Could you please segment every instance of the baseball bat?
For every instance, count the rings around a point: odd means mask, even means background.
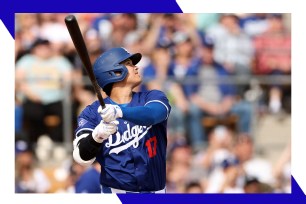
[[[69,15],[65,17],[65,23],[68,30],[71,38],[79,56],[80,57],[83,64],[88,75],[93,86],[99,102],[103,109],[105,108],[105,104],[102,96],[100,90],[100,88],[94,75],[92,65],[90,61],[90,60],[87,48],[85,43],[76,18],[74,15]]]

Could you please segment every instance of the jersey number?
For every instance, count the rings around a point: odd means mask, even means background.
[[[157,140],[156,136],[153,136],[153,137],[149,139],[146,141],[146,145],[148,150],[148,154],[150,158],[154,157],[156,155],[157,145]]]

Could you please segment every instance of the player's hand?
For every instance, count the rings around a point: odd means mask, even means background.
[[[93,130],[92,135],[93,138],[96,142],[101,143],[106,139],[112,134],[114,134],[117,130],[117,125],[120,123],[117,121],[116,120],[109,123],[105,122],[106,121],[101,120],[100,124],[96,126],[97,127]]]
[[[99,106],[98,111],[100,114],[102,118],[105,122],[110,122],[116,120],[117,118],[121,118],[123,115],[121,108],[118,105],[106,104],[106,106],[103,110],[101,106]]]

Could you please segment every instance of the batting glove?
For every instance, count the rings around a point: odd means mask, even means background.
[[[109,123],[106,123],[106,122],[102,120],[99,125],[98,124],[94,130],[93,129],[92,136],[93,138],[96,142],[101,143],[105,140],[111,135],[115,133],[117,130],[117,125],[120,123],[117,121],[113,121]]]
[[[103,110],[101,106],[99,106],[98,111],[100,114],[102,118],[105,122],[110,122],[116,120],[117,118],[121,118],[123,115],[121,108],[118,105],[106,104],[106,106]]]

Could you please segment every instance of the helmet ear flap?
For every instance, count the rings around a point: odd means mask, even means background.
[[[108,73],[110,74],[110,77],[120,78],[121,79],[124,74],[124,79],[125,77],[126,76],[128,71],[126,67],[124,65],[120,64],[116,66],[114,70],[110,70]]]
[[[100,87],[103,89],[107,84],[117,82],[124,80],[128,73],[128,69],[123,65],[122,64],[118,64],[113,67],[115,68],[105,71],[101,70],[100,72],[96,72],[98,73],[96,76],[97,81]]]

